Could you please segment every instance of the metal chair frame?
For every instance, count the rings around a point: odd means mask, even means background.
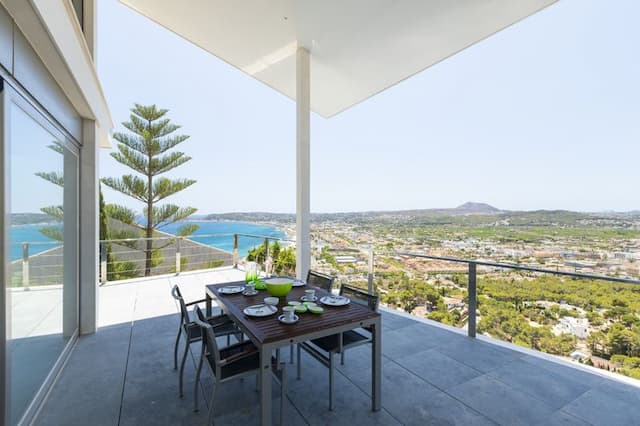
[[[311,270],[309,270],[307,274],[307,278],[306,280],[307,284],[311,284],[323,289],[330,293],[331,293],[333,285],[335,278],[327,274]],[[294,356],[294,344],[290,344],[290,363],[293,364]]]
[[[371,331],[367,328],[360,328],[337,334],[338,344],[334,347],[328,349],[322,348],[313,341],[318,342],[322,339],[317,339],[306,342],[299,343],[297,349],[297,379],[301,379],[301,351],[302,349],[329,369],[329,410],[333,411],[333,394],[334,368],[333,355],[337,353],[341,354],[341,364],[344,365],[344,355],[346,350],[372,342],[372,336]],[[372,294],[357,288],[343,284],[340,289],[340,295],[347,294],[353,303],[359,303],[365,305],[370,309],[377,312],[379,304],[379,296],[376,294]],[[350,344],[344,344],[344,337],[345,333],[353,333],[357,336],[357,340]],[[367,335],[364,334],[358,330],[364,331]]]
[[[208,419],[208,424],[213,425],[214,405],[215,401],[216,389],[219,385],[246,377],[252,375],[256,375],[257,383],[259,383],[260,374],[259,361],[252,368],[237,372],[236,374],[223,378],[222,368],[228,366],[245,358],[251,356],[255,356],[258,352],[256,347],[249,341],[239,342],[225,348],[224,349],[245,347],[244,352],[239,353],[222,358],[216,341],[216,337],[212,326],[205,321],[205,316],[197,305],[193,308],[196,319],[195,322],[202,330],[202,343],[199,363],[196,376],[195,391],[194,411],[198,412],[198,390],[202,368],[205,359],[214,378],[212,393],[209,404]],[[286,395],[286,371],[283,362],[281,365],[278,360],[272,359],[272,367],[273,375],[280,384],[281,388],[280,411],[280,424],[283,424],[284,414],[284,402]]]
[[[188,307],[202,303],[207,299],[196,300],[186,304],[180,292],[178,285],[174,285],[171,292],[173,297],[178,301],[180,308],[180,323],[178,332],[174,346],[174,370],[177,369],[178,353],[179,342],[182,334],[185,334],[185,346],[180,365],[179,380],[179,396],[183,398],[183,383],[184,369],[189,348],[191,343],[200,340],[201,335],[192,336],[192,329],[198,327],[195,322],[189,318]],[[238,340],[242,340],[242,334],[233,321],[226,314],[220,314],[207,318],[207,322],[212,326],[216,336],[227,336],[227,345],[230,345],[230,336],[235,335]]]
[[[309,270],[307,276],[307,281],[306,279],[307,284],[314,285],[327,291],[331,292],[332,288],[335,278],[329,275],[318,272],[317,271]]]

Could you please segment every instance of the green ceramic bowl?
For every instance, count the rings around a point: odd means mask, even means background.
[[[273,296],[278,297],[284,297],[290,292],[292,288],[293,280],[286,278],[272,278],[264,280],[266,285],[268,293]]]

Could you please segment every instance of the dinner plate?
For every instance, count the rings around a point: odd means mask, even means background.
[[[299,321],[299,317],[296,315],[293,316],[293,320],[287,320],[284,314],[283,314],[278,317],[278,319],[279,321],[285,324],[293,324]]]
[[[338,296],[332,295],[330,296],[325,296],[320,299],[320,302],[325,305],[332,306],[342,306],[347,305],[350,303],[350,299],[346,297],[342,296]]]
[[[305,286],[306,284],[306,282],[302,280],[294,279],[293,282],[292,286],[294,287],[298,287]]]
[[[226,286],[221,288],[217,291],[221,294],[234,294],[243,292],[245,287],[243,286]]]
[[[279,310],[275,306],[263,304],[253,305],[245,308],[243,311],[246,315],[256,317],[265,317],[274,314]]]

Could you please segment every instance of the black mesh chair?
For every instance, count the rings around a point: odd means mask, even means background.
[[[185,303],[178,286],[174,285],[172,289],[172,295],[180,305],[180,324],[174,347],[174,369],[177,369],[178,346],[182,333],[185,337],[185,347],[180,365],[179,382],[179,396],[183,398],[183,380],[184,368],[189,348],[191,343],[201,340],[201,328],[189,318],[188,307],[194,305],[205,302],[205,299],[197,300],[189,303]],[[223,336],[227,336],[227,344],[230,344],[230,335],[235,335],[240,340],[242,339],[240,332],[233,321],[226,315],[219,314],[206,319],[206,320],[212,327],[216,337]]]
[[[307,276],[307,281],[306,279],[307,284],[313,286],[318,287],[331,293],[332,287],[335,278],[329,275],[314,271],[309,270]]]
[[[215,379],[209,406],[209,417],[208,424],[213,424],[214,407],[216,388],[224,383],[256,374],[259,381],[260,365],[259,352],[251,341],[242,341],[220,349],[217,344],[214,329],[207,321],[197,304],[194,308],[195,322],[201,329],[202,341],[202,347],[196,377],[194,410],[198,412],[198,391],[202,366],[206,362]],[[272,357],[272,369],[274,376],[281,386],[280,412],[280,424],[282,424],[284,416],[285,384],[286,380],[284,364],[280,364],[276,359]]]
[[[348,349],[368,343],[372,341],[372,330],[368,327],[364,327],[316,339],[298,344],[297,355],[297,378],[300,379],[301,375],[301,350],[303,350],[319,361],[329,369],[329,409],[333,411],[333,378],[334,372],[333,355],[339,353],[341,356],[341,363],[344,364],[344,354]],[[360,289],[346,285],[341,285],[340,294],[350,298],[351,302],[361,304],[367,306],[370,310],[378,311],[379,299],[378,295],[372,295]]]

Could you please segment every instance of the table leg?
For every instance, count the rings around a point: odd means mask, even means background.
[[[381,320],[379,317],[374,324],[372,347],[372,411],[379,411],[381,408],[381,359],[382,355],[381,350]]]
[[[207,317],[211,317],[212,313],[212,300],[211,296],[210,296],[207,291],[206,296],[206,315]]]
[[[260,350],[260,372],[261,378],[260,382],[261,390],[261,426],[270,426],[272,422],[272,402],[271,398],[272,388],[271,366],[272,348],[267,345],[263,345]]]

